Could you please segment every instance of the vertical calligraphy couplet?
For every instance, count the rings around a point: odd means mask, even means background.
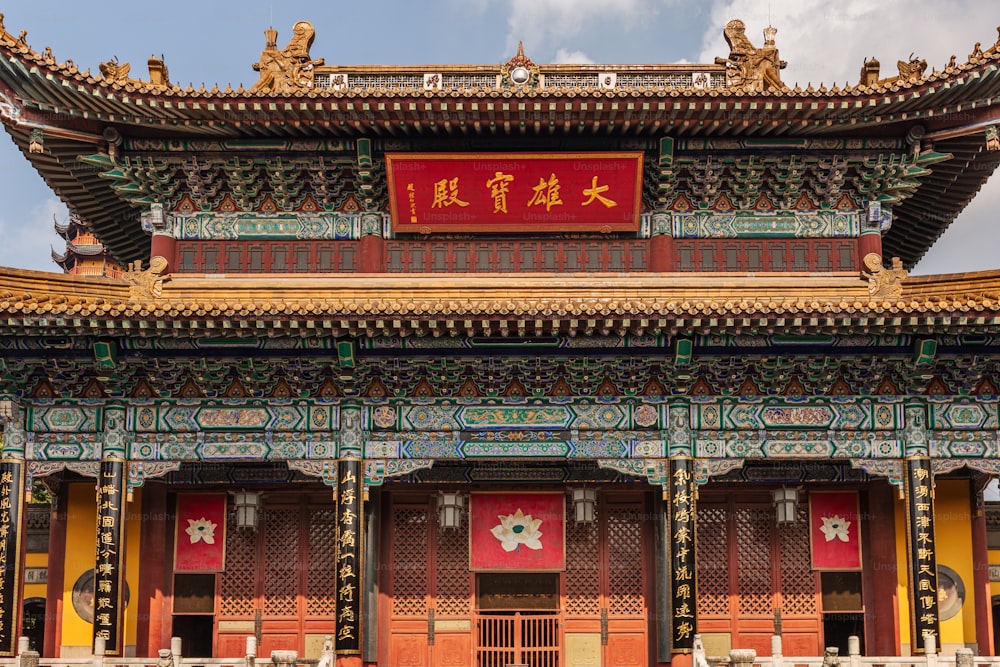
[[[0,463],[0,572],[2,576],[0,583],[0,655],[13,656],[16,652],[16,645],[19,629],[19,593],[21,569],[21,542],[23,515],[24,477],[24,461],[17,459],[2,459]]]
[[[673,653],[689,653],[693,648],[695,635],[697,631],[696,604],[697,597],[696,578],[696,488],[694,478],[694,461],[690,458],[671,458],[669,462],[669,524],[671,595],[671,644]]]
[[[336,655],[341,656],[360,656],[362,650],[361,633],[362,555],[362,487],[360,481],[362,477],[361,459],[346,459],[338,462],[337,523],[337,554],[336,573],[337,589],[336,612]]]
[[[124,495],[125,461],[119,458],[108,458],[101,461],[98,482],[97,540],[94,585],[94,610],[93,633],[95,639],[101,637],[106,641],[106,653],[110,655],[122,655],[123,644],[124,586],[123,580],[125,499]]]
[[[908,554],[911,588],[910,593],[912,637],[914,652],[923,652],[923,638],[929,634],[939,640],[939,615],[937,573],[934,527],[933,484],[930,459],[921,457],[906,459],[906,486]]]

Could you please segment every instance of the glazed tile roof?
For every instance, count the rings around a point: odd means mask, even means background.
[[[1000,163],[1000,152],[984,152],[981,129],[1000,120],[1000,43],[970,54],[968,60],[910,78],[890,77],[868,85],[753,90],[727,84],[725,65],[537,65],[538,85],[509,87],[500,84],[501,65],[393,67],[389,66],[315,66],[311,87],[290,91],[195,88],[94,75],[69,62],[57,63],[46,48],[41,54],[6,31],[0,30],[0,115],[8,132],[46,181],[121,262],[149,258],[149,239],[140,229],[137,207],[119,197],[97,169],[79,163],[79,156],[107,150],[106,131],[135,138],[299,141],[328,138],[354,138],[444,140],[452,136],[525,137],[567,136],[654,139],[659,137],[725,139],[749,141],[806,137],[905,137],[925,133],[938,152],[954,154],[954,159],[936,166],[916,195],[893,209],[895,222],[884,238],[885,256],[900,256],[906,266],[913,266],[971,200]],[[31,132],[44,126],[44,152],[31,152]],[[602,74],[614,74],[617,83],[609,88],[601,85]],[[439,87],[428,89],[424,75],[441,77]],[[692,75],[707,76],[705,85],[694,86]],[[335,77],[344,77],[344,87],[333,86]]]
[[[568,274],[558,277],[536,275],[280,276],[177,276],[163,283],[159,297],[137,296],[123,280],[0,269],[0,335],[44,335],[86,333],[113,333],[140,336],[223,336],[258,335],[298,337],[365,336],[388,334],[428,336],[477,335],[519,336],[637,331],[669,333],[838,332],[983,332],[1000,330],[1000,271],[908,278],[899,298],[871,298],[867,283],[854,276],[693,274],[605,275]]]

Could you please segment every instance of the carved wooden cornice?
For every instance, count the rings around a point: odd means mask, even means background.
[[[813,276],[794,275],[668,274],[525,276],[482,274],[466,276],[419,275],[285,276],[177,276],[161,286],[159,297],[140,298],[119,280],[50,281],[50,274],[19,271],[0,272],[0,318],[6,331],[86,330],[96,328],[134,329],[137,335],[176,335],[182,330],[198,336],[226,330],[282,330],[299,335],[376,335],[393,331],[432,335],[542,335],[559,331],[585,334],[630,331],[663,331],[688,328],[698,331],[833,330],[918,326],[924,329],[945,326],[997,327],[1000,323],[1000,271],[964,275],[962,280],[944,276],[900,284],[899,296],[872,296],[869,286],[855,275]]]

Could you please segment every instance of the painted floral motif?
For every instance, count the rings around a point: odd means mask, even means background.
[[[849,542],[849,537],[848,532],[851,522],[838,515],[830,517],[821,517],[822,523],[820,530],[824,535],[827,542],[833,541],[835,539],[839,539],[844,542]]]
[[[533,519],[532,515],[525,515],[519,507],[514,514],[497,516],[501,523],[489,530],[500,543],[504,551],[510,552],[515,550],[519,551],[522,544],[528,548],[535,550],[542,549],[541,539],[542,533],[538,529],[543,520]]]
[[[191,544],[195,544],[201,541],[211,545],[215,543],[215,531],[217,524],[207,519],[204,516],[197,520],[191,519],[187,520],[189,525],[185,531],[189,536]]]

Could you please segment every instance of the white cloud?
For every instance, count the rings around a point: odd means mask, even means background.
[[[987,270],[1000,268],[1000,257],[997,252],[996,240],[1000,234],[1000,221],[996,213],[1000,208],[1000,172],[995,173],[958,219],[936,243],[915,268],[914,274],[930,274]]]
[[[963,63],[978,40],[986,48],[996,40],[996,5],[983,0],[958,0],[945,4],[935,0],[892,0],[876,3],[866,0],[845,0],[835,3],[823,0],[714,0],[700,58],[701,62],[712,62],[716,56],[727,56],[729,51],[721,32],[729,19],[740,18],[746,23],[748,39],[759,47],[763,42],[762,30],[770,23],[778,29],[776,43],[782,59],[789,63],[781,78],[788,85],[807,85],[857,83],[863,61],[874,56],[880,61],[882,77],[896,76],[898,60],[908,60],[911,53],[928,61],[928,71],[944,68],[953,52]]]
[[[739,18],[746,22],[746,35],[756,47],[763,44],[762,30],[769,23],[778,29],[776,42],[781,58],[789,63],[781,78],[788,85],[831,85],[857,84],[864,59],[874,57],[881,61],[881,77],[896,76],[898,60],[908,60],[911,53],[927,61],[928,70],[943,70],[953,52],[964,63],[978,41],[984,50],[997,41],[997,4],[992,0],[954,0],[945,4],[935,0],[888,0],[876,3],[866,0],[842,0],[834,4],[826,0],[714,0],[699,62],[712,62],[716,56],[727,56],[729,52],[721,31],[730,19]],[[1000,268],[995,241],[984,243],[984,239],[997,239],[996,212],[1000,207],[1000,176],[994,176],[969,206],[916,267],[914,273],[945,273]]]
[[[552,62],[554,64],[593,64],[595,61],[579,50],[571,51],[560,47],[557,51]]]
[[[66,243],[53,231],[53,220],[66,221],[68,213],[61,201],[51,195],[29,210],[26,219],[14,221],[7,219],[0,219],[0,231],[6,240],[0,246],[0,266],[16,267],[46,271],[62,271],[51,259],[51,247],[62,253]]]
[[[586,29],[598,26],[605,30],[625,31],[640,27],[657,16],[661,5],[671,4],[669,0],[616,0],[612,3],[605,0],[511,0],[507,49],[513,54],[519,40],[524,43],[526,55],[532,58],[532,53],[540,54],[544,57],[566,48],[566,44]]]

